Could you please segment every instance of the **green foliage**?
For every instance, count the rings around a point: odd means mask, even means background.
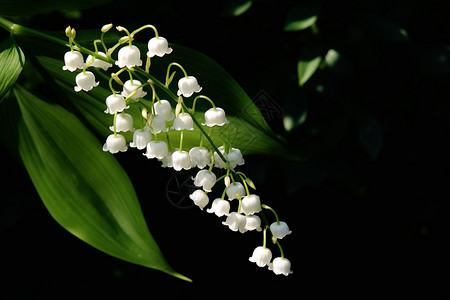
[[[12,37],[11,37],[3,41],[0,45],[0,103],[2,102],[5,95],[13,84],[15,83],[21,72],[25,61],[24,55],[21,49],[17,46]]]
[[[127,261],[163,271],[174,276],[187,280],[187,278],[175,272],[166,262],[148,229],[132,184],[125,172],[113,157],[102,151],[101,145],[91,132],[73,115],[58,105],[47,103],[17,85],[14,90],[22,116],[18,129],[19,141],[18,149],[23,162],[33,183],[46,207],[54,219],[69,232],[103,252]]]

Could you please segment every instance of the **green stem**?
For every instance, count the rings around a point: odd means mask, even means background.
[[[195,107],[197,99],[199,99],[199,98],[208,100],[212,105],[213,109],[216,110],[216,107],[213,101],[208,97],[203,95],[198,95],[200,96],[195,97],[193,101],[192,112],[193,113],[195,113]]]
[[[150,28],[154,30],[155,36],[158,40],[159,37],[158,32],[155,26],[151,25],[145,25],[135,30],[131,33],[131,37],[134,37],[135,34],[143,30],[143,29]]]
[[[184,74],[185,78],[188,78],[187,72],[185,70],[181,65],[175,62],[173,62],[169,64],[167,69],[166,76],[166,81],[167,83],[169,79],[170,69],[172,66],[176,66],[181,69]]]
[[[183,142],[184,134],[184,130],[185,129],[181,130],[180,136],[180,140],[179,151],[182,152]]]
[[[250,196],[250,194],[248,186],[246,181],[244,177],[241,175],[237,173],[235,173],[239,175],[244,185],[247,195],[248,196]]]
[[[266,232],[268,228],[268,226],[266,225],[263,231],[263,248],[266,248]]]
[[[269,210],[272,211],[272,212],[274,215],[276,219],[277,225],[280,225],[280,222],[277,214],[274,209],[267,205],[263,204],[262,203],[261,207]]]
[[[116,111],[114,115],[113,125],[114,131],[114,136],[117,137],[116,125],[117,111]]]
[[[280,252],[282,260],[283,258],[284,260],[284,253],[282,248],[281,245],[277,239],[276,244],[278,245]]]

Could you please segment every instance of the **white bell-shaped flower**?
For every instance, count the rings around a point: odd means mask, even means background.
[[[238,198],[238,194],[241,198],[245,195],[245,189],[243,185],[239,182],[234,182],[230,184],[226,191],[227,197],[228,195],[228,200],[232,200]]]
[[[231,148],[231,150],[228,154],[227,152],[227,157],[231,167],[234,168],[238,165],[243,165],[245,162],[243,158],[242,154],[240,150],[236,148]]]
[[[65,65],[61,68],[64,70],[68,70],[72,72],[78,69],[83,69],[84,67],[84,62],[82,54],[78,51],[69,51],[65,53],[64,58]]]
[[[126,113],[121,113],[116,116],[116,132],[121,132],[134,131],[133,126],[133,119],[131,115]],[[114,126],[110,126],[109,129],[112,131],[114,131]]]
[[[278,239],[281,239],[287,235],[291,234],[292,233],[289,229],[288,225],[284,222],[280,221],[279,224],[276,222],[275,222],[270,225],[270,229],[274,237]]]
[[[117,65],[121,68],[128,67],[126,68],[131,68],[135,66],[142,66],[142,61],[140,58],[140,50],[134,45],[131,46],[127,45],[119,50],[118,55],[118,60],[114,63]]]
[[[166,132],[170,129],[166,126],[166,122],[164,118],[160,115],[154,115],[152,119],[151,126],[155,132],[155,133]]]
[[[150,141],[147,145],[147,150],[145,154],[144,155],[149,159],[153,158],[162,159],[168,154],[168,148],[167,144],[163,141]]]
[[[202,88],[198,83],[197,79],[193,76],[188,76],[187,78],[185,77],[181,78],[178,82],[178,90],[177,94],[178,96],[182,95],[185,97],[190,97],[195,92],[199,93],[202,89]]]
[[[215,213],[218,217],[225,216],[223,215],[228,216],[229,214],[230,207],[230,203],[224,199],[218,198],[214,200],[210,209],[207,209],[207,212],[210,213]]]
[[[203,190],[199,189],[197,190],[196,190],[188,197],[193,200],[194,204],[200,208],[202,211],[209,202],[209,198],[207,194]]]
[[[180,113],[175,119],[172,127],[170,128],[173,129],[178,130],[178,131],[186,129],[187,130],[194,130],[193,125],[193,120],[191,116],[187,113]]]
[[[194,185],[198,187],[202,187],[204,191],[210,192],[212,188],[216,182],[216,175],[208,170],[200,170],[196,175],[194,179]]]
[[[82,72],[77,75],[75,79],[77,85],[73,88],[76,92],[80,92],[82,90],[87,91],[85,92],[92,90],[94,86],[95,87],[99,85],[99,84],[100,83],[95,81],[95,77],[93,73],[89,71],[84,72],[86,73]]]
[[[106,104],[107,108],[104,113],[114,114],[117,112],[122,112],[125,108],[126,110],[130,107],[126,105],[125,98],[121,95],[117,95],[119,94],[114,95],[112,94],[106,98]]]
[[[130,147],[134,147],[140,150],[144,149],[151,140],[152,137],[151,130],[148,126],[145,126],[144,128],[136,130],[133,135],[133,140],[130,144]]]
[[[92,64],[90,64],[91,67],[102,68],[105,72],[108,68],[112,67],[112,64],[107,62],[100,59],[95,58]],[[90,62],[92,59],[92,55],[89,55],[86,60],[86,64]],[[106,54],[103,52],[98,52],[97,54],[106,58]]]
[[[239,214],[236,212],[231,212],[224,223],[223,221],[222,224],[226,225],[233,231],[238,231],[238,230],[242,233],[243,233],[247,230],[245,229],[246,223],[246,217],[243,215]]]
[[[246,227],[245,225],[246,230],[251,231],[253,230],[262,231],[261,224],[261,220],[258,216],[254,215],[247,215],[246,218]]]
[[[116,135],[112,134],[107,137],[106,143],[103,146],[103,151],[108,151],[112,153],[116,153],[120,151],[123,152],[127,151],[128,146],[127,148],[125,137],[119,134]]]
[[[172,154],[173,153],[169,152],[161,159],[157,159],[162,163],[161,167],[166,168],[171,168],[173,167],[172,160]]]
[[[179,171],[182,169],[189,170],[192,166],[191,160],[188,152],[184,151],[180,151],[179,149],[175,149],[175,150],[172,154],[172,164],[173,168],[177,171]]]
[[[218,152],[214,152],[214,163],[215,167],[219,168],[223,168],[226,169],[227,167],[226,163],[222,160],[222,158],[216,153]],[[223,146],[220,146],[218,149],[222,155],[227,160],[228,160],[228,156]]]
[[[262,246],[258,246],[260,247],[255,248],[252,255],[249,259],[249,261],[256,263],[258,267],[263,267],[269,264],[272,257],[272,253],[270,249]]]
[[[130,96],[131,99],[135,100],[139,98],[142,98],[147,95],[147,91],[146,93],[141,86],[141,82],[139,80],[133,79],[134,80],[129,80],[124,83],[123,90],[121,94],[126,98]]]
[[[148,45],[148,50],[147,55],[148,57],[152,57],[156,55],[160,57],[164,56],[165,54],[169,54],[174,50],[168,46],[168,44],[167,40],[163,37],[159,36],[159,38],[155,37],[149,40]]]
[[[254,194],[250,194],[252,195],[245,196],[242,200],[241,207],[243,212],[247,215],[253,214],[258,212],[261,211],[261,204],[259,196],[258,196]]]
[[[268,267],[270,269],[268,270],[273,270],[276,275],[278,275],[282,274],[286,276],[294,272],[292,271],[291,270],[291,264],[289,260],[286,258],[278,257],[274,259],[272,263],[270,263]]]
[[[172,113],[172,108],[169,102],[170,101],[164,100],[163,99],[158,101],[154,104],[154,106],[155,114],[160,115],[167,121],[169,121],[173,120],[175,116],[173,112]]]
[[[209,151],[207,148],[201,147],[203,148],[198,147],[194,147],[189,151],[190,159],[191,157],[191,162],[193,166],[197,166],[198,168],[202,169],[206,167],[206,165],[210,164],[210,158]]]
[[[209,127],[218,126],[223,126],[223,125],[228,123],[229,122],[226,117],[225,115],[225,111],[221,108],[219,107],[215,107],[217,108],[211,108],[205,112],[205,123],[201,124]]]

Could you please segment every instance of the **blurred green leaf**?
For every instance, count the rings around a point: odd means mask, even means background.
[[[236,17],[241,15],[247,11],[252,6],[253,2],[252,0],[228,0],[223,4],[222,15],[229,17]]]
[[[66,0],[62,1],[58,0],[42,0],[38,1],[32,0],[0,0],[0,14],[4,16],[19,16],[38,13],[47,12],[55,10],[68,9],[84,9],[96,7],[111,1],[112,0]]]
[[[401,43],[409,41],[409,37],[407,31],[403,28],[402,28],[394,22],[377,15],[366,15],[361,17],[363,24],[367,30],[380,40],[387,42],[396,43]]]
[[[3,41],[0,45],[0,103],[2,102],[5,95],[11,87],[16,81],[22,70],[25,60],[24,54],[20,48],[16,44],[13,38],[11,37]]]
[[[303,1],[290,9],[286,16],[285,20],[284,31],[296,31],[303,30],[311,26],[316,22],[318,17],[318,13],[322,5],[321,1],[310,0],[308,1]]]
[[[320,46],[314,42],[313,43],[307,44],[303,47],[300,56],[300,58],[297,65],[297,69],[299,85],[302,86],[307,82],[320,66],[322,59],[322,55]]]
[[[156,269],[185,280],[189,279],[174,271],[166,262],[148,229],[133,187],[127,175],[113,156],[102,151],[101,145],[97,140],[74,115],[57,105],[47,103],[20,87],[15,87],[14,92],[22,114],[22,120],[19,124],[19,153],[35,187],[48,210],[54,219],[67,230],[85,242],[106,253],[129,262]]]

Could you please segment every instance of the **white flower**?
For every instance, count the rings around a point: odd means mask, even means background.
[[[161,159],[157,159],[162,163],[161,167],[165,168],[167,168],[165,167],[172,168],[173,164],[172,163],[172,154],[173,153],[169,152]]]
[[[134,147],[140,150],[144,149],[151,140],[152,135],[151,134],[151,129],[147,126],[146,125],[143,129],[139,129],[134,132],[133,136],[133,140],[130,144],[130,147]]]
[[[194,130],[193,125],[193,120],[191,116],[187,113],[180,113],[178,117],[176,118],[175,119],[172,127],[170,128],[173,129],[178,130],[178,131],[186,129],[187,130]]]
[[[253,214],[258,212],[261,211],[261,204],[259,196],[252,194],[251,195],[245,196],[242,200],[242,202],[241,207],[243,212],[247,215]]]
[[[276,275],[278,275],[282,274],[286,276],[292,273],[294,273],[289,269],[291,268],[291,264],[289,260],[285,258],[278,257],[274,259],[273,262],[268,265],[269,270],[273,270]]]
[[[178,82],[178,89],[179,89],[177,93],[178,96],[182,95],[185,97],[190,97],[195,92],[199,92],[203,89],[199,85],[196,78],[192,76],[188,76],[187,78],[185,77],[181,78]]]
[[[278,225],[277,222],[275,222],[270,225],[270,229],[274,237],[278,239],[282,239],[284,237],[289,234],[291,234],[291,232],[289,229],[288,225],[284,222],[280,221]]]
[[[259,217],[255,215],[247,215],[246,218],[246,224],[245,229],[250,231],[253,230],[262,231],[261,225],[261,221]]]
[[[232,231],[236,231],[238,230],[242,233],[243,233],[247,230],[245,229],[246,221],[246,217],[236,212],[231,212],[224,223],[223,221],[222,224],[227,225]]]
[[[89,71],[87,71],[84,73],[82,72],[77,75],[75,79],[77,86],[73,87],[76,92],[82,91],[80,90],[89,91],[93,89],[91,88],[98,86],[99,84],[100,83],[95,81],[95,77],[93,73]]]
[[[234,168],[238,165],[243,165],[245,161],[244,160],[240,150],[236,148],[232,148],[230,152],[228,153],[227,154],[227,158],[229,162],[231,167]]]
[[[210,192],[216,181],[216,177],[214,173],[210,172],[208,171],[210,170],[200,170],[194,179],[194,185],[198,187],[202,186],[203,190]]]
[[[174,113],[172,112],[172,108],[168,100],[158,100],[154,105],[155,114],[160,115],[167,121],[170,121],[174,119]]]
[[[150,141],[147,145],[147,150],[145,154],[144,154],[147,158],[151,159],[152,158],[163,159],[168,153],[168,148],[167,144],[163,141]]]
[[[210,213],[214,213],[219,217],[223,216],[224,215],[228,216],[229,214],[230,207],[230,203],[227,201],[220,198],[218,198],[214,200],[210,209],[207,209],[207,212]]]
[[[130,108],[126,104],[124,97],[120,95],[111,95],[106,98],[106,104],[107,108],[104,113],[114,114],[117,112],[121,112],[125,109],[126,109]]]
[[[252,256],[249,259],[249,261],[256,263],[259,267],[263,267],[269,264],[272,257],[271,249],[260,246],[254,249]]]
[[[131,115],[126,113],[121,113],[116,116],[116,132],[121,132],[134,131],[133,126],[133,120]],[[114,126],[110,126],[109,129],[112,131],[114,131]]]
[[[164,56],[165,54],[169,54],[171,53],[173,49],[168,46],[168,44],[167,40],[163,37],[157,37],[159,38],[153,37],[155,38],[150,39],[148,43],[148,49],[147,56],[152,58],[155,54],[156,55],[160,57]]]
[[[221,108],[219,107],[215,107],[217,108],[211,108],[205,112],[205,123],[201,124],[209,127],[218,126],[222,126],[225,124],[229,123],[225,115],[225,111]]]
[[[124,83],[123,90],[121,94],[126,98],[130,96],[131,99],[135,100],[139,98],[143,98],[148,93],[142,90],[144,89],[141,87],[141,83],[139,80],[133,79],[134,80],[129,80]]]
[[[209,202],[209,198],[205,192],[203,190],[199,189],[197,190],[196,190],[188,197],[193,200],[194,204],[198,206],[202,211]]]
[[[218,168],[222,168],[226,169],[227,167],[226,163],[225,163],[219,155],[215,152],[214,153],[214,165]],[[218,149],[222,155],[223,155],[226,160],[228,160],[228,157],[226,152],[223,146],[220,146]]]
[[[170,129],[166,126],[166,122],[164,119],[161,115],[154,115],[151,124],[151,126],[155,132],[155,133],[166,132]]]
[[[119,134],[116,135],[113,134],[109,135],[103,147],[103,151],[108,151],[112,153],[116,153],[120,151],[123,152],[127,151],[127,147],[125,137]]]
[[[108,68],[112,67],[112,64],[107,62],[100,59],[95,58],[93,62],[90,66],[98,68],[101,68],[106,71]],[[98,52],[97,54],[106,58],[106,54],[103,52]],[[89,55],[86,60],[86,64],[92,59],[92,55]]]
[[[245,189],[243,185],[239,182],[233,182],[235,183],[231,183],[229,187],[227,188],[226,193],[228,197],[229,200],[232,200],[238,198],[237,195],[238,195],[242,198],[245,194]]]
[[[201,148],[197,147],[193,147],[189,152],[189,153],[191,160],[193,166],[197,166],[198,168],[202,169],[206,167],[206,165],[210,164],[210,158],[209,151],[208,149],[203,147]]]
[[[140,58],[140,51],[136,46],[132,45],[131,47],[128,45],[119,50],[118,55],[118,60],[114,63],[117,65],[121,68],[125,67],[126,66],[127,68],[131,68],[135,66],[142,66],[142,62]]]
[[[172,163],[173,167],[176,171],[180,171],[182,169],[188,170],[192,167],[191,160],[188,152],[184,151],[180,151],[179,149],[175,149],[175,150],[172,154]]]
[[[84,63],[82,54],[78,51],[69,51],[65,53],[64,58],[65,65],[61,68],[64,70],[68,70],[72,72],[78,69],[83,69],[84,67]]]

